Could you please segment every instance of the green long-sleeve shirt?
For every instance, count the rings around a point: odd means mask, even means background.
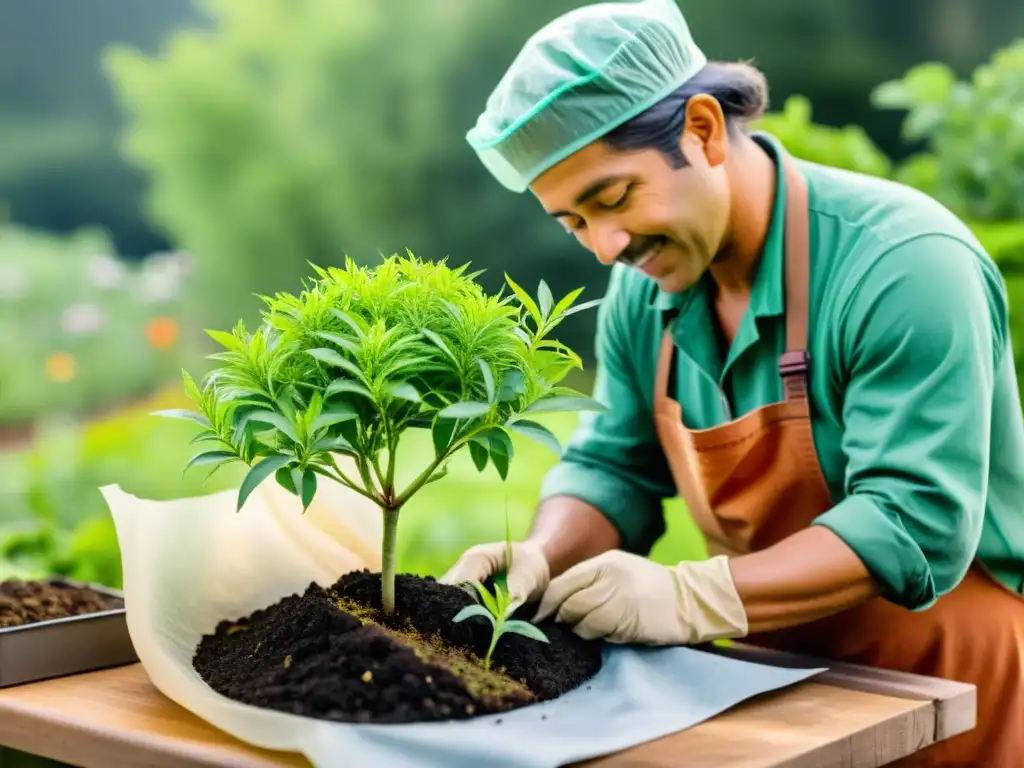
[[[809,189],[811,268],[808,344],[811,357],[810,397],[813,429],[819,460],[836,504],[814,521],[834,531],[856,551],[892,601],[913,609],[924,609],[957,584],[976,555],[1015,591],[1024,591],[1024,422],[1010,347],[1007,298],[1000,272],[968,228],[936,202],[909,187],[800,161]],[[706,278],[683,294],[665,294],[642,273],[616,265],[612,270],[607,296],[598,313],[596,398],[610,406],[607,412],[584,415],[563,456],[546,477],[540,496],[571,495],[594,505],[620,529],[623,549],[646,554],[665,529],[662,500],[677,493],[657,438],[652,408],[663,309],[674,307],[680,311],[673,336],[679,349],[676,397],[682,404],[688,428],[708,428],[783,398],[776,362],[785,345],[783,255],[784,177],[780,171],[774,212],[746,314],[725,360],[720,359]],[[774,138],[758,133],[758,141],[774,156],[778,146]]]

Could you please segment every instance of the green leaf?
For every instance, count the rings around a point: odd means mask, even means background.
[[[558,438],[546,427],[534,421],[525,419],[506,424],[508,429],[524,436],[542,445],[552,451],[557,456],[561,456],[562,452],[562,447]]]
[[[199,442],[215,440],[215,441],[219,441],[220,437],[216,432],[208,429],[198,432],[189,442],[191,445]]]
[[[298,495],[298,493],[293,476],[292,468],[286,466],[276,470],[275,475],[276,482],[283,488],[291,494]]]
[[[248,420],[272,425],[294,442],[300,442],[298,435],[293,424],[281,414],[270,411],[256,410],[249,414]]]
[[[407,382],[392,382],[387,385],[387,391],[392,397],[405,400],[416,403],[421,402],[421,397],[415,386]]]
[[[546,319],[549,315],[554,304],[554,300],[550,288],[542,278],[539,284],[538,291],[539,309],[543,318]]]
[[[334,405],[319,416],[313,424],[311,431],[314,434],[318,434],[321,430],[342,422],[356,419],[358,415],[355,409],[347,405]]]
[[[541,642],[548,643],[549,641],[544,632],[534,625],[522,620],[506,620],[502,627],[502,633],[512,633],[521,635]]]
[[[327,436],[316,441],[310,450],[313,453],[318,453],[326,451],[331,452],[343,452],[356,453],[355,448],[346,438],[339,436]]]
[[[512,331],[513,334],[522,341],[525,345],[530,346],[533,340],[530,334],[525,330],[521,327],[517,326]]]
[[[510,458],[514,456],[514,446],[510,437],[504,429],[500,427],[493,427],[480,434],[487,439],[491,450],[497,451]]]
[[[507,478],[510,460],[510,455],[497,448],[493,441],[491,445],[490,456],[491,462],[495,467],[499,475],[504,482]]]
[[[486,403],[471,401],[461,401],[453,404],[440,411],[437,415],[442,418],[463,418],[470,419],[479,417],[487,414],[490,410],[491,406]]]
[[[232,334],[224,331],[214,330],[206,330],[206,333],[214,340],[230,351],[239,352],[244,352],[243,342]]]
[[[183,385],[186,395],[195,402],[198,402],[202,400],[202,393],[192,377],[187,371],[183,369],[182,372]]]
[[[517,368],[513,368],[503,373],[502,383],[495,398],[497,402],[504,403],[510,402],[516,399],[525,393],[527,388],[527,381],[526,376],[523,371]]]
[[[478,471],[483,471],[487,464],[489,456],[489,452],[487,448],[482,445],[475,440],[471,440],[468,444],[471,458]]]
[[[478,357],[477,362],[483,374],[487,396],[487,402],[493,404],[495,401],[496,394],[495,389],[495,379],[489,365],[482,359]]]
[[[320,416],[323,406],[323,395],[318,391],[314,391],[311,396],[308,406],[303,414],[302,422],[308,434],[312,430],[312,426]]]
[[[347,337],[336,334],[324,332],[319,332],[315,335],[354,354],[358,354],[360,347],[358,343]]]
[[[536,401],[524,410],[524,413],[529,412],[536,413],[541,412],[605,411],[609,410],[604,404],[592,398],[586,397],[574,397],[566,396],[547,398]]]
[[[447,450],[451,443],[452,437],[456,426],[456,422],[452,420],[436,419],[432,428],[432,436],[435,453],[435,457],[439,457]]]
[[[510,604],[510,594],[504,591],[499,580],[495,580],[494,585],[494,592],[496,608],[495,615],[502,619],[508,616]]]
[[[285,466],[294,461],[292,457],[281,454],[275,454],[254,465],[248,472],[240,485],[237,502],[236,511],[241,511],[247,498],[258,486],[261,482],[278,469]]]
[[[523,306],[534,319],[538,328],[543,324],[543,317],[537,305],[525,290],[523,290],[506,272],[505,277],[506,281],[519,299]]]
[[[358,337],[361,339],[366,339],[366,329],[363,325],[350,315],[337,308],[332,307],[331,312],[334,316],[351,327]]]
[[[317,488],[317,475],[312,471],[308,469],[303,472],[302,479],[302,486],[301,499],[304,513],[308,508],[315,496]]]
[[[169,409],[154,412],[150,414],[158,417],[192,421],[208,428],[212,428],[212,424],[206,416],[199,412],[185,409]]]
[[[498,617],[499,615],[495,599],[482,583],[478,581],[471,581],[474,587],[477,591],[483,604],[486,608],[493,616]]]
[[[566,310],[561,313],[561,317],[567,317],[575,314],[598,306],[602,303],[603,299],[594,299]]]
[[[452,619],[453,623],[458,623],[474,616],[480,616],[487,619],[493,626],[495,622],[495,618],[487,611],[485,607],[479,604],[474,604],[465,607],[457,613],[455,617]]]
[[[449,358],[459,367],[459,361],[445,341],[433,330],[425,328],[421,328],[421,332],[429,339]]]
[[[563,314],[575,301],[583,292],[585,289],[581,287],[568,293],[556,304],[551,313],[551,315],[557,317]]]
[[[356,364],[341,356],[341,354],[334,350],[326,348],[317,348],[306,351],[309,355],[327,364],[347,371],[351,373],[358,379],[362,380],[363,376],[362,372]]]
[[[330,397],[336,394],[347,393],[357,394],[366,398],[372,400],[372,394],[366,386],[359,382],[348,379],[336,379],[325,389],[325,397]]]
[[[245,407],[247,408],[237,410],[234,415],[237,419],[233,436],[233,443],[240,444],[247,434],[253,434],[253,430],[250,429],[251,416],[253,412],[258,411],[266,410],[265,408],[261,408]]]
[[[221,464],[229,461],[238,459],[237,453],[221,450],[210,450],[212,451],[201,452],[193,456],[186,465],[184,472],[193,467],[210,464]]]

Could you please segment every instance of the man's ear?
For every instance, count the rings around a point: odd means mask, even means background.
[[[680,140],[680,150],[693,163],[692,154],[698,153],[707,165],[713,167],[723,164],[727,158],[728,148],[727,123],[720,103],[712,96],[705,94],[696,94],[687,101],[684,127]]]

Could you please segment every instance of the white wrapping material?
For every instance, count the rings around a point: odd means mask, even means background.
[[[156,688],[180,705],[243,741],[270,749],[296,749],[302,725],[315,721],[252,707],[229,700],[210,689],[192,668],[192,656],[202,636],[213,632],[219,620],[240,618],[294,593],[301,593],[312,581],[327,586],[347,572],[363,568],[380,570],[381,512],[371,501],[322,477],[315,500],[303,515],[300,500],[280,487],[271,476],[251,494],[241,512],[236,512],[237,490],[169,501],[142,500],[111,484],[100,489],[113,516],[122,556],[128,630],[139,658]]]

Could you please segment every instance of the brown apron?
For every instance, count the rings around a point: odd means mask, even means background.
[[[784,156],[787,189],[785,238],[786,318],[786,351],[778,363],[786,398],[712,429],[688,430],[683,423],[681,406],[668,395],[676,355],[670,327],[663,336],[656,381],[655,418],[659,437],[680,493],[708,541],[709,552],[736,555],[765,549],[804,528],[834,504],[817,459],[809,416],[806,349],[809,284],[809,244],[806,182],[790,158]],[[836,615],[796,627],[748,636],[743,642],[831,659],[951,679],[978,686],[977,727],[897,763],[901,766],[979,766],[1001,768],[1024,766],[1024,600],[975,563],[959,586],[924,611],[913,612],[878,597]]]

